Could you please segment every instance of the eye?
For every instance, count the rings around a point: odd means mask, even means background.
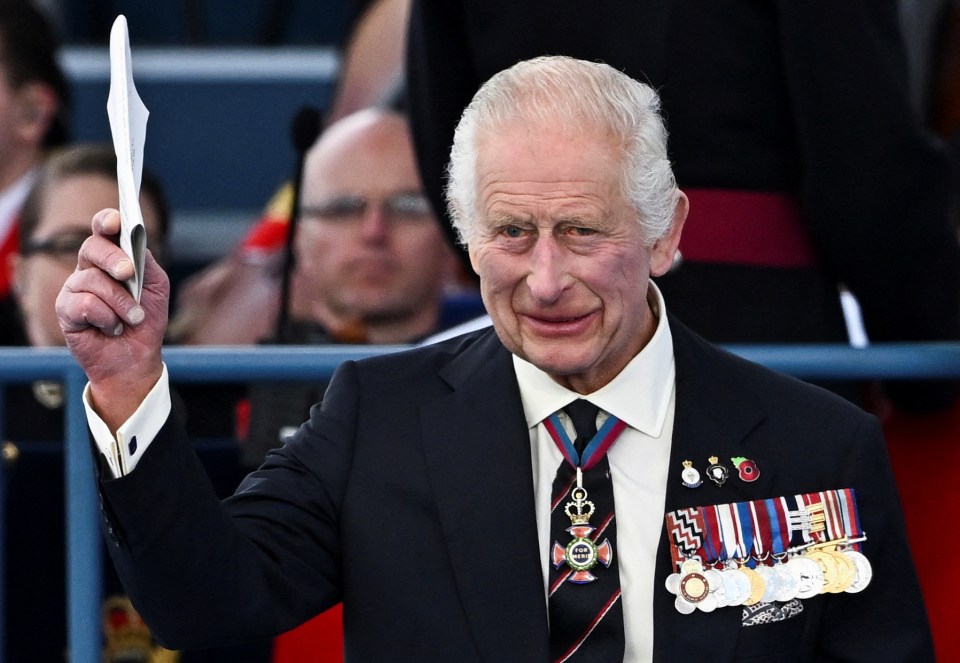
[[[310,217],[329,222],[346,222],[354,220],[362,216],[368,204],[365,198],[358,196],[342,196],[314,205],[301,207],[301,216]]]
[[[562,233],[567,236],[573,238],[587,238],[597,236],[600,232],[595,225],[579,225],[583,223],[581,220],[580,222],[573,222],[566,224],[562,227]]]
[[[520,238],[523,234],[523,230],[518,226],[514,225],[510,225],[503,228],[501,231],[504,235],[510,238]]]

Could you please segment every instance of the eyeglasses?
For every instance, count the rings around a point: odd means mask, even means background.
[[[43,239],[32,239],[21,246],[20,253],[23,257],[35,255],[45,255],[65,263],[75,263],[80,249],[85,240],[89,237],[89,233],[75,232],[66,232]],[[154,246],[147,244],[157,261],[163,263],[163,251]]]
[[[74,261],[84,241],[88,238],[89,234],[74,232],[68,232],[42,239],[32,239],[21,247],[21,255],[25,257],[37,254],[43,254],[58,258],[69,258]]]
[[[379,209],[385,218],[392,222],[404,223],[421,221],[430,217],[431,211],[429,203],[423,194],[406,192],[395,194],[379,200],[372,200],[362,196],[341,196],[316,205],[301,207],[301,217],[312,218],[333,223],[352,223],[362,219],[372,204],[379,204]]]

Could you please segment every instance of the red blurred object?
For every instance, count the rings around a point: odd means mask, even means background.
[[[885,423],[889,451],[903,506],[909,539],[932,627],[937,657],[941,661],[960,661],[960,640],[955,623],[955,593],[960,581],[960,566],[949,561],[949,552],[960,546],[960,526],[953,520],[960,508],[957,487],[960,482],[960,401],[951,410],[933,415],[909,416],[899,412],[892,413]]]
[[[282,635],[275,640],[273,656],[273,663],[343,663],[342,606],[338,605],[298,627]]]

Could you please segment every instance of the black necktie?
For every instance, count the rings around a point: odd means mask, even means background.
[[[558,567],[551,562],[549,600],[551,661],[581,663],[622,661],[624,653],[624,630],[616,542],[613,487],[610,479],[608,458],[604,456],[597,464],[583,474],[583,486],[595,508],[588,524],[594,529],[588,536],[598,546],[608,539],[614,552],[608,566],[598,563],[584,574],[577,574],[565,561]],[[573,524],[564,507],[572,501],[571,491],[576,481],[576,469],[564,460],[558,469],[552,492],[551,535],[551,550],[555,542],[564,547],[575,538],[568,530]],[[577,436],[574,445],[579,455],[596,434],[597,406],[583,399],[579,399],[564,408],[576,428]],[[584,577],[594,578],[583,583]],[[570,581],[579,577],[580,583]]]

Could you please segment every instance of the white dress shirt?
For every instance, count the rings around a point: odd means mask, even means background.
[[[551,500],[552,485],[563,456],[543,424],[544,419],[578,398],[585,398],[600,407],[599,426],[610,413],[629,425],[608,452],[616,508],[617,544],[625,630],[625,662],[651,661],[653,649],[653,595],[664,579],[655,577],[656,556],[664,520],[665,499],[675,406],[675,369],[672,340],[662,297],[655,285],[650,284],[651,303],[658,314],[658,325],[651,340],[612,381],[597,391],[582,396],[559,385],[548,374],[514,355],[514,363],[530,435],[537,523],[543,574],[545,602],[549,584]],[[572,439],[575,435],[572,424],[564,412],[560,417]]]
[[[169,415],[172,407],[167,369],[163,364],[162,375],[136,411],[120,427],[115,436],[111,434],[109,428],[92,407],[89,392],[89,383],[83,392],[83,400],[90,430],[95,442],[105,458],[114,478],[122,477],[133,471],[148,446],[159,432]]]

